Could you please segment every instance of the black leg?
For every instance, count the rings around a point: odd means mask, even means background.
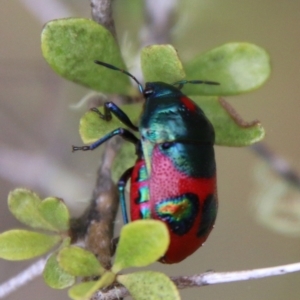
[[[93,150],[98,147],[104,143],[108,140],[117,135],[119,135],[126,140],[136,145],[139,143],[139,140],[134,134],[127,130],[123,128],[119,128],[109,133],[92,144],[91,145],[78,147],[79,146],[72,146],[72,152],[80,150],[84,151]]]
[[[126,204],[125,193],[125,189],[126,185],[132,174],[134,167],[132,167],[128,169],[123,173],[118,182],[119,197],[120,205],[121,203],[122,216],[124,224],[127,224],[128,222],[128,218]],[[142,160],[143,158],[143,154],[142,149],[141,142],[140,140],[135,144],[136,148],[137,161]]]
[[[101,113],[98,108],[92,108],[91,110],[97,113],[101,119],[108,121],[110,121],[112,117],[111,113],[112,114],[114,114],[120,121],[133,130],[138,131],[138,127],[133,124],[129,118],[117,105],[112,102],[106,102],[104,105],[104,113]]]
[[[128,169],[123,173],[118,182],[119,198],[122,213],[123,223],[126,224],[128,223],[128,218],[126,205],[125,192],[125,188],[128,181],[131,176],[134,167],[132,167]]]

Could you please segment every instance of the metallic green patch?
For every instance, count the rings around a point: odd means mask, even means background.
[[[203,144],[180,142],[171,142],[167,143],[163,143],[158,146],[162,154],[168,157],[172,162],[174,167],[180,172],[190,177],[197,178],[210,178],[214,176],[216,171],[216,166],[214,156],[214,152],[213,145],[207,144]]]
[[[168,224],[173,233],[181,236],[187,233],[192,227],[194,223],[196,217],[199,210],[199,199],[197,195],[192,193],[187,193],[177,197],[173,197],[168,199],[163,200],[157,203],[155,207],[155,211],[160,219]]]
[[[141,219],[150,219],[151,217],[150,210],[148,206],[145,206],[140,209],[140,213]]]
[[[139,196],[136,200],[135,198],[135,203],[138,204],[143,203],[149,201],[149,190],[148,186],[144,186],[139,188]]]
[[[147,170],[145,165],[144,165],[139,169],[138,178],[138,182],[140,182],[144,181],[148,179]]]

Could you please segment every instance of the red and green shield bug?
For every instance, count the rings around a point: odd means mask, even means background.
[[[130,213],[132,221],[140,219],[156,219],[165,223],[169,229],[170,237],[170,245],[165,255],[159,261],[170,264],[180,262],[193,253],[205,242],[214,225],[218,207],[216,179],[216,166],[214,154],[214,147],[215,135],[213,126],[199,106],[181,92],[181,88],[186,84],[219,84],[215,82],[195,80],[190,81],[184,80],[171,84],[160,82],[147,82],[144,89],[135,77],[126,71],[101,61],[94,61],[98,64],[113,70],[120,71],[129,76],[136,82],[145,99],[145,103],[138,126],[134,125],[129,118],[118,106],[111,102],[105,102],[103,114],[97,108],[91,109],[103,119],[109,121],[113,114],[131,130],[119,128],[111,132],[89,146],[77,147],[73,145],[73,151],[80,150],[93,150],[117,134],[135,145],[137,156],[136,164],[131,168],[125,171],[118,183],[122,211],[124,223],[128,222],[125,199],[125,187],[129,179],[131,180],[130,195]],[[141,138],[136,137],[131,131],[138,131]]]

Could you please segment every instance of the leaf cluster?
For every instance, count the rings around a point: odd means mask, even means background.
[[[119,274],[126,268],[145,266],[159,259],[167,250],[169,243],[168,231],[164,223],[152,220],[133,222],[123,227],[113,266],[110,270],[104,269],[92,252],[70,244],[70,216],[67,208],[61,199],[50,197],[42,200],[34,193],[25,189],[16,189],[9,194],[8,205],[11,213],[21,222],[34,230],[15,229],[0,234],[0,257],[9,260],[19,260],[28,259],[44,254],[56,246],[56,250],[49,256],[43,273],[45,281],[49,286],[59,289],[70,287],[69,294],[72,299],[88,299],[99,289],[120,283],[126,287],[135,299],[179,299],[178,291],[168,277],[160,273],[149,271],[143,271],[130,274]],[[270,66],[269,57],[265,50],[255,45],[247,43],[228,43],[198,56],[188,62],[181,62],[176,49],[170,45],[154,45],[146,47],[141,51],[141,66],[145,81],[160,81],[171,83],[184,79],[193,80],[206,80],[218,82],[220,86],[187,84],[182,91],[194,100],[203,110],[214,126],[216,134],[216,144],[223,146],[247,146],[261,140],[266,133],[259,122],[245,122],[221,96],[238,95],[259,88],[270,76]],[[123,74],[93,64],[95,59],[126,69],[120,50],[113,36],[103,27],[91,20],[74,18],[51,21],[45,25],[42,34],[42,52],[49,65],[59,74],[67,79],[103,93],[136,96],[138,91],[132,87],[129,78]],[[102,121],[94,112],[87,112],[80,120],[80,134],[84,143],[92,143],[118,127],[124,126],[116,117],[109,122]],[[134,164],[133,145],[125,145],[115,161],[115,178],[128,167]],[[141,103],[120,106],[127,115],[137,125],[143,108]],[[94,279],[74,285],[77,277]]]
[[[51,288],[62,289],[72,286],[69,291],[69,296],[73,299],[79,300],[88,299],[99,289],[110,286],[118,282],[124,285],[136,299],[143,299],[145,289],[149,290],[151,284],[151,299],[157,299],[156,295],[171,295],[172,299],[179,299],[178,292],[175,286],[168,277],[160,273],[147,271],[120,275],[119,273],[125,269],[133,267],[141,267],[146,266],[156,261],[163,256],[169,245],[169,234],[166,225],[160,221],[150,220],[136,221],[124,226],[121,231],[114,263],[110,270],[106,270],[99,262],[94,254],[82,248],[70,244],[70,238],[68,233],[70,225],[70,216],[67,208],[61,199],[50,197],[42,200],[34,193],[25,189],[16,189],[9,194],[8,205],[11,212],[20,222],[32,228],[33,230],[14,229],[0,234],[0,257],[9,260],[21,260],[30,259],[46,253],[55,246],[57,247],[48,258],[43,273],[44,280]],[[99,278],[74,285],[77,277]],[[47,233],[42,233],[35,230],[43,230]]]
[[[186,84],[182,91],[189,96],[203,109],[215,128],[217,145],[241,147],[250,145],[262,139],[265,134],[264,127],[258,122],[245,123],[240,117],[237,118],[232,114],[233,110],[228,103],[224,106],[220,101],[220,96],[237,95],[251,91],[260,87],[268,78],[270,74],[270,62],[269,57],[265,50],[253,44],[236,42],[225,44],[198,56],[186,63],[181,62],[176,49],[170,45],[153,45],[143,48],[141,52],[141,65],[145,82],[158,81],[173,83],[182,79],[195,80],[206,80],[218,82],[220,86],[200,84]],[[104,93],[110,93],[134,96],[138,92],[132,88],[128,77],[121,73],[93,64],[94,60],[99,60],[116,66],[121,69],[125,68],[120,51],[112,35],[102,26],[90,20],[73,18],[52,21],[45,25],[42,35],[42,50],[45,58],[51,67],[63,77]],[[80,134],[84,143],[92,143],[123,124],[115,117],[109,122],[105,122],[92,112],[87,112],[80,121]],[[142,103],[120,106],[134,123],[138,124],[139,117],[142,111]]]

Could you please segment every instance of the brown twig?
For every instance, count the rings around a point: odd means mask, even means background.
[[[251,146],[250,148],[265,161],[269,164],[270,168],[284,180],[291,184],[297,188],[300,189],[300,177],[298,173],[294,170],[292,168],[288,162],[282,157],[276,154],[268,148],[266,144],[262,142],[261,142]]]
[[[92,9],[91,11],[93,20],[98,23],[102,25],[110,31],[111,33],[115,38],[117,41],[117,38],[115,26],[112,14],[112,0],[90,0]]]
[[[0,284],[0,299],[4,299],[5,298],[13,292],[29,283],[37,277],[41,275],[43,271],[48,258],[49,257],[40,259],[32,264],[27,268],[15,276]]]
[[[186,276],[172,277],[171,279],[177,287],[179,289],[183,289],[193,287],[198,287],[217,284],[241,281],[258,279],[288,274],[296,272],[300,272],[300,263],[291,264],[259,269],[230,272],[207,272],[202,274],[198,274],[190,276]],[[0,300],[6,297],[11,293],[18,288],[24,285],[42,273],[46,260],[45,258],[38,261],[22,272],[0,285]],[[111,300],[124,298],[130,294],[125,287],[119,286],[111,289],[105,292],[99,291],[95,293],[91,300]]]
[[[171,39],[171,28],[173,27],[175,18],[174,17],[175,11],[177,4],[178,0],[166,0],[162,1],[144,0],[145,4],[144,9],[146,22],[140,34],[141,42],[142,46],[153,44],[163,44],[170,43]]]
[[[93,193],[91,204],[88,210],[77,225],[80,225],[72,228],[75,229],[81,228],[80,229],[85,235],[86,248],[94,253],[98,258],[100,262],[105,268],[109,269],[111,265],[111,258],[112,254],[111,249],[111,242],[113,238],[114,223],[119,204],[118,201],[118,197],[117,188],[111,178],[111,168],[115,157],[121,146],[122,139],[117,137],[106,143],[106,147],[104,152],[98,172],[98,175]],[[114,22],[112,15],[112,0],[91,0],[92,16],[94,20],[108,29],[116,39],[116,34]]]
[[[248,122],[244,120],[232,106],[224,99],[220,97],[219,100],[218,98],[220,104],[230,116],[233,121],[238,125],[241,127],[245,128],[249,128],[259,124],[260,122],[257,120],[252,121]]]
[[[300,263],[296,263],[292,264],[273,267],[250,270],[231,272],[207,272],[202,274],[198,274],[190,276],[186,276],[174,277],[170,279],[174,282],[178,289],[183,289],[193,287],[198,287],[217,284],[233,282],[258,279],[269,277],[273,276],[284,275],[291,273],[300,271]],[[104,293],[99,291],[92,297],[92,300],[110,300],[123,298],[129,295],[128,290],[123,287],[115,287],[110,290]]]
[[[114,224],[119,204],[117,188],[111,177],[111,167],[114,159],[121,145],[121,138],[117,137],[106,144],[106,148],[102,157],[102,162],[98,172],[98,176],[92,198],[92,202],[87,219],[89,223],[86,239],[86,247],[97,256],[100,262],[105,268],[109,269],[111,265],[112,248],[111,245],[113,237]]]

